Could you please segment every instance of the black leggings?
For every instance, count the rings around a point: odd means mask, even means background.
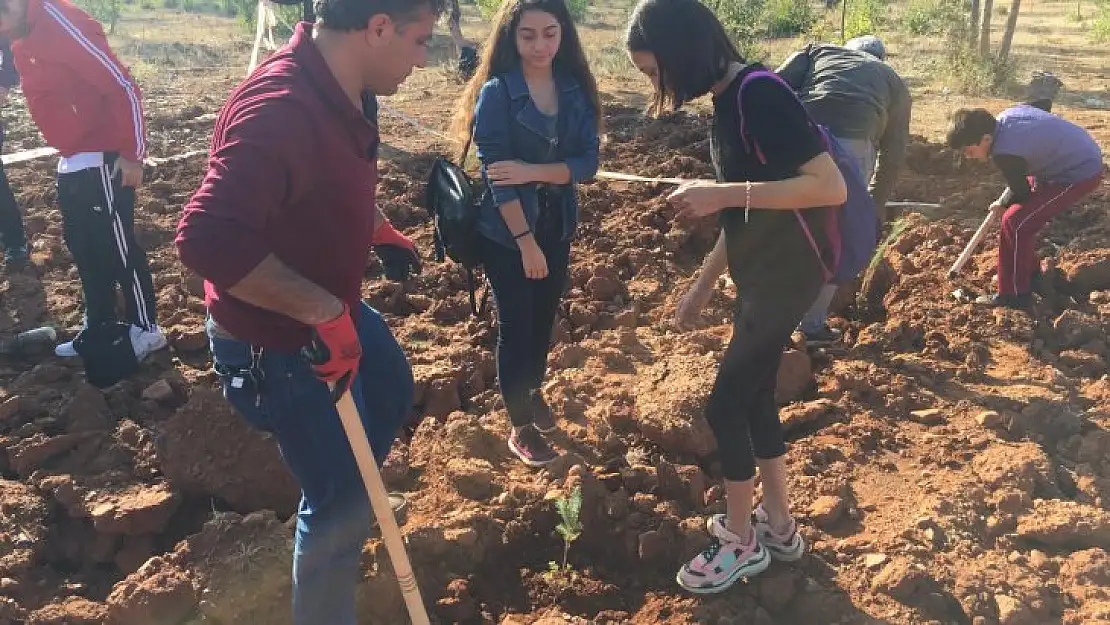
[[[778,370],[783,350],[800,321],[817,296],[824,280],[816,270],[812,275],[782,282],[772,287],[749,288],[741,290],[738,308],[733,317],[733,335],[725,353],[706,407],[706,418],[716,438],[725,480],[744,481],[754,477],[757,459],[773,459],[785,454],[786,450],[775,395]]]
[[[497,310],[499,330],[497,348],[497,373],[502,396],[513,426],[524,426],[533,422],[530,394],[540,388],[545,375],[554,321],[566,282],[570,241],[560,241],[559,229],[539,226],[536,238],[546,258],[549,273],[545,279],[533,280],[526,277],[520,252],[484,238],[482,252],[484,269],[492,288]]]

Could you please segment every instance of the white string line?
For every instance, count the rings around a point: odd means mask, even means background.
[[[606,171],[598,171],[595,177],[620,181],[675,185],[680,185],[695,181],[691,179],[660,177],[649,177]],[[454,141],[448,135],[428,127],[412,116],[386,104],[379,102],[379,109],[397,117],[428,134],[448,142]],[[6,165],[42,158],[57,154],[57,149],[47,147],[28,150],[2,156],[2,163]],[[170,162],[207,154],[207,150],[194,150],[161,158],[146,158],[144,164],[154,167]],[[929,208],[941,208],[940,204],[906,201],[888,201],[887,206],[915,206]]]
[[[596,174],[597,178],[621,181],[650,183],[674,185],[681,185],[696,181],[701,179],[691,179],[664,177],[648,177],[609,171],[599,170]],[[452,138],[438,131],[426,126],[417,119],[384,103],[379,103],[380,109],[401,119],[428,134],[449,142],[453,141]],[[906,201],[888,201],[887,206],[916,206],[930,208],[941,208],[940,204]]]
[[[386,104],[379,102],[379,109],[399,118],[427,134],[431,135],[448,142],[452,142],[455,140],[443,133],[426,126],[418,119]],[[654,178],[604,171],[598,171],[595,177],[626,181],[656,183],[679,185],[692,181],[678,178]]]

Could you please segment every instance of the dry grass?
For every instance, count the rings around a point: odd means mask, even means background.
[[[203,79],[236,80],[245,72],[253,37],[238,19],[157,9],[125,12],[112,38],[114,47],[144,82],[156,82],[167,91],[179,90],[187,96],[202,87]],[[1066,85],[1060,99],[1062,106],[1083,106],[1089,98],[1109,99],[1110,75],[1105,73],[1105,53],[1091,34],[1091,25],[1097,13],[1094,4],[1080,5],[1085,19],[1077,22],[1075,0],[1029,0],[1023,5],[1012,53],[1022,69],[1015,78],[1023,85],[1033,68],[1053,71],[1062,77]],[[994,101],[964,94],[949,57],[947,40],[938,36],[914,36],[902,31],[902,15],[907,3],[889,5],[879,33],[887,43],[890,63],[907,79],[915,98],[914,132],[935,138],[943,127],[946,113],[957,106]],[[650,88],[628,60],[623,47],[624,28],[634,0],[602,0],[592,6],[579,31],[607,100],[639,108],[646,102]],[[431,48],[430,67],[418,71],[389,102],[433,128],[445,130],[449,116],[433,95],[446,89],[457,92],[460,84],[448,68],[454,52],[445,28],[440,28]],[[839,41],[839,12],[829,11],[807,35],[758,42],[768,66],[774,67],[809,40]],[[474,4],[464,4],[462,27],[467,38],[482,42],[488,29]],[[1005,22],[1004,16],[995,15],[991,39],[997,47]],[[426,145],[442,147],[442,141],[429,137]],[[396,127],[411,136],[411,128],[399,123]]]

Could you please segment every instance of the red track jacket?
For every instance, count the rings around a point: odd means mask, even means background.
[[[121,157],[138,162],[146,155],[145,128],[139,87],[110,49],[101,24],[67,0],[29,0],[27,10],[29,33],[13,42],[12,51],[30,113],[47,142],[65,157],[81,152],[118,152]]]

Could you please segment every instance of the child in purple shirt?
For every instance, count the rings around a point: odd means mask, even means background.
[[[984,109],[959,109],[953,116],[947,139],[950,148],[961,151],[965,157],[983,161],[991,160],[1005,176],[1008,186],[1000,198],[991,205],[990,211],[1003,211],[997,273],[999,293],[981,297],[977,302],[985,305],[1023,308],[1031,304],[1032,279],[1039,270],[1035,252],[1038,233],[1051,219],[1095,190],[1101,182],[1103,174],[1102,154],[1098,145],[1083,128],[1037,107],[1023,104],[1005,110],[996,118]]]

